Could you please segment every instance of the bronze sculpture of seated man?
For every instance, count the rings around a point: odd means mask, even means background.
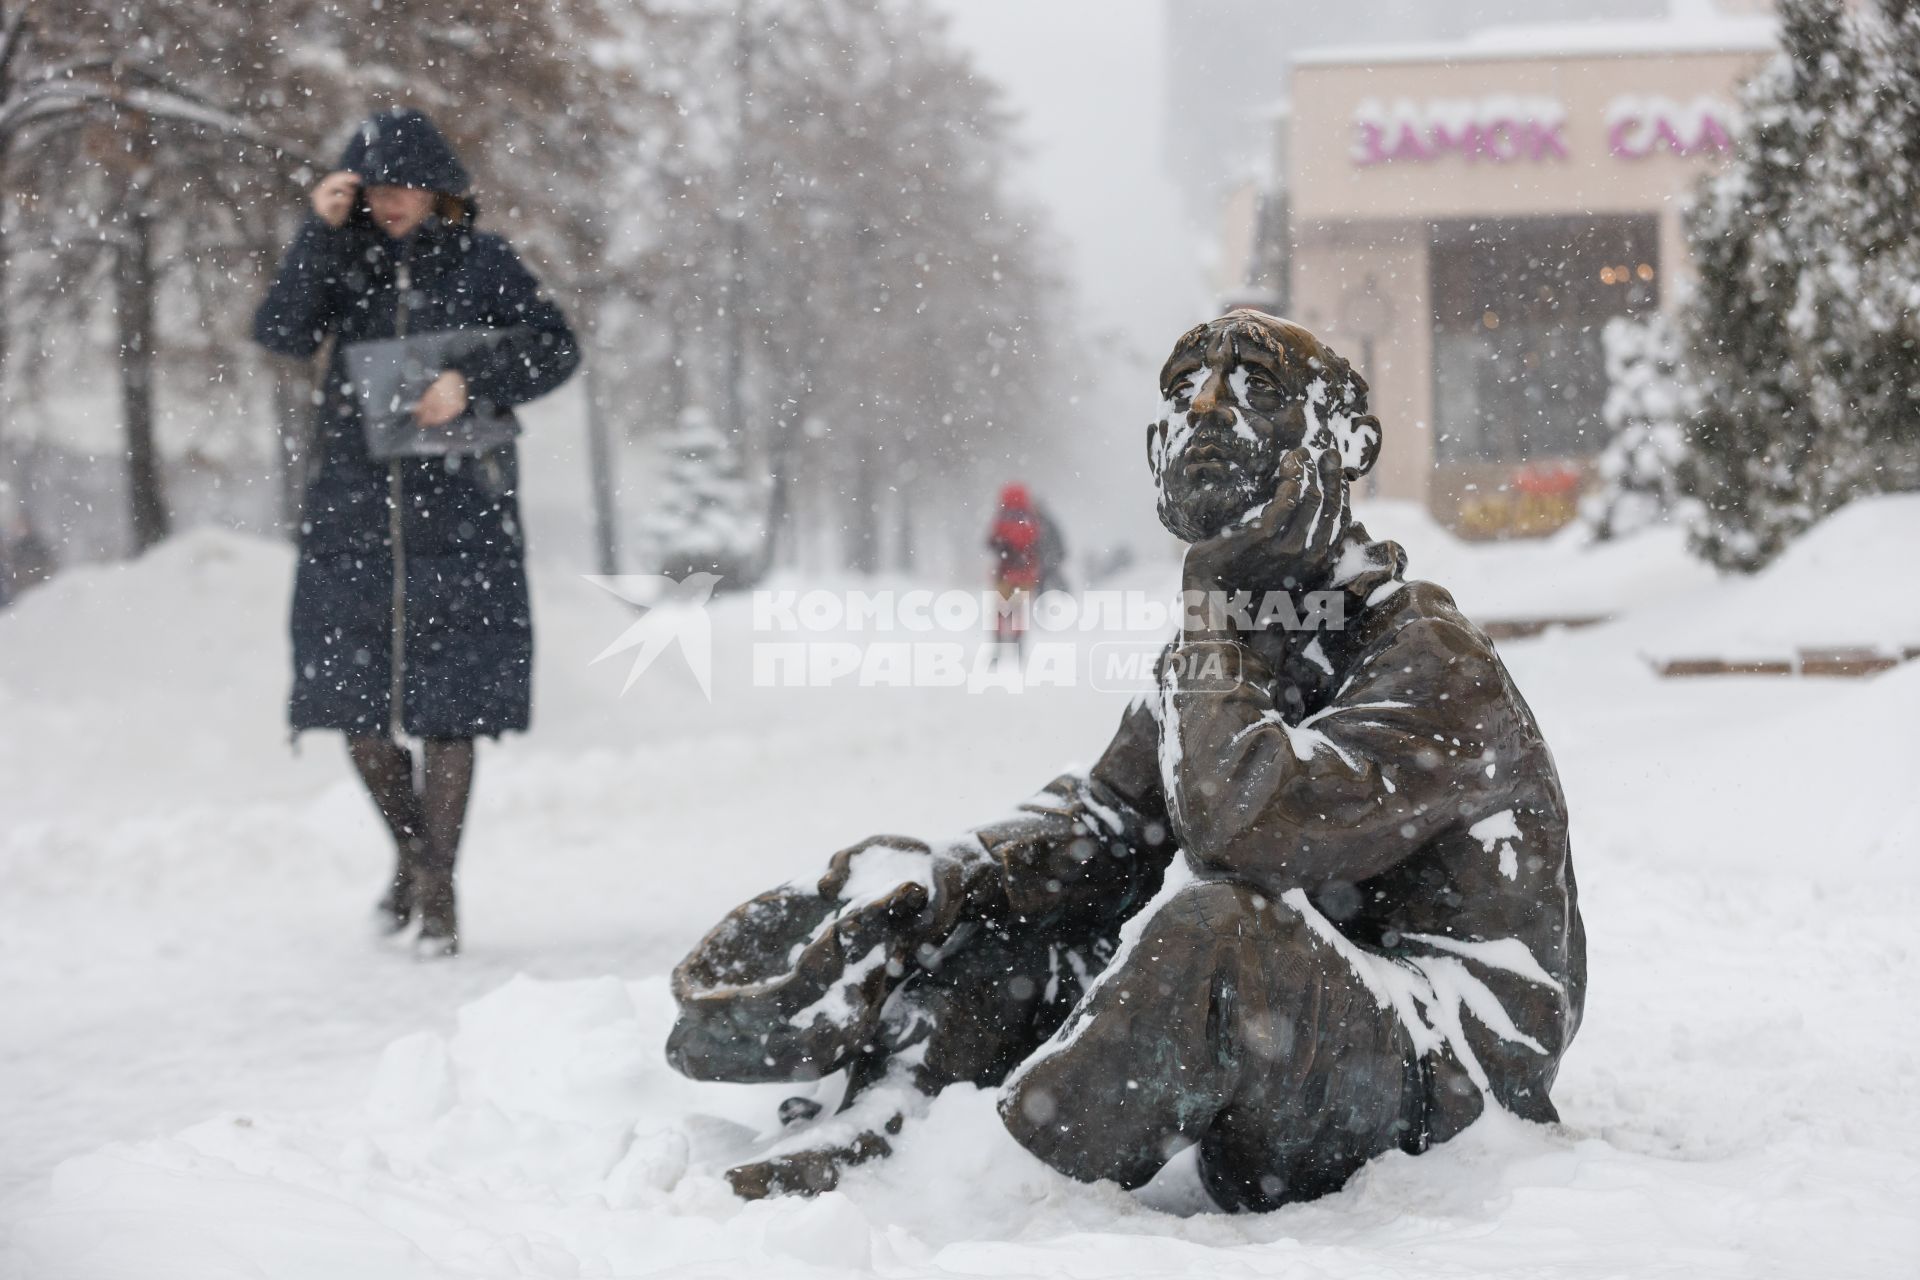
[[[1562,792],[1544,739],[1489,641],[1436,585],[1405,579],[1402,549],[1370,538],[1349,516],[1349,485],[1373,465],[1381,439],[1362,378],[1302,327],[1244,309],[1183,334],[1160,375],[1165,411],[1147,437],[1163,524],[1186,543],[1187,592],[1338,592],[1341,627],[1293,631],[1207,610],[1162,654],[1157,689],[1137,699],[1089,773],[1058,778],[1016,813],[943,848],[882,836],[836,854],[823,878],[766,893],[731,914],[674,973],[681,1013],[667,1050],[678,1069],[704,1079],[798,1080],[849,1071],[842,1113],[728,1175],[742,1196],[828,1189],[845,1165],[884,1154],[914,1102],[959,1081],[997,1089],[1005,1127],[1033,1154],[1068,1176],[1141,1187],[1179,1150],[1195,1144],[1206,1189],[1223,1208],[1259,1210],[1328,1193],[1383,1151],[1419,1152],[1458,1133],[1490,1104],[1536,1122],[1556,1119],[1548,1090],[1580,1020],[1586,967]]]

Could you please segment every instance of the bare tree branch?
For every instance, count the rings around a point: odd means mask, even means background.
[[[0,147],[28,125],[60,115],[102,107],[117,113],[138,113],[159,120],[209,129],[223,136],[257,145],[295,163],[300,168],[314,169],[317,163],[295,144],[256,127],[232,113],[176,89],[127,88],[91,80],[75,80],[56,83],[35,83],[0,107]]]
[[[26,19],[31,6],[24,0],[0,17],[0,92],[4,92],[10,67],[27,38]]]

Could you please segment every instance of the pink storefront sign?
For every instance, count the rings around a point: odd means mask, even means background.
[[[1616,158],[1640,160],[1661,152],[1682,156],[1732,151],[1733,110],[1718,99],[1703,96],[1684,103],[1657,96],[1624,95],[1611,101],[1606,114],[1609,149]]]
[[[1449,156],[1496,163],[1538,163],[1570,157],[1564,134],[1566,114],[1560,103],[1549,98],[1494,95],[1479,99],[1441,99],[1419,104],[1403,98],[1387,105],[1373,99],[1358,106],[1354,118],[1357,134],[1352,159],[1360,167],[1396,162],[1430,162]]]
[[[1477,99],[1365,100],[1354,111],[1355,142],[1349,156],[1357,168],[1396,163],[1429,163],[1456,157],[1472,163],[1545,163],[1572,159],[1566,136],[1567,111],[1555,98],[1490,94]],[[1684,103],[1660,96],[1622,95],[1610,101],[1603,116],[1609,150],[1618,159],[1639,160],[1661,153],[1685,157],[1733,150],[1735,111],[1719,99],[1703,96]]]

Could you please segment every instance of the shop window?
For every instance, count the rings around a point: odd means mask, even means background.
[[[1608,318],[1650,310],[1657,305],[1661,270],[1654,216],[1578,219],[1536,219],[1440,223],[1432,228],[1430,261],[1434,317],[1434,393],[1437,463],[1507,462],[1591,456],[1606,443],[1601,411],[1607,388],[1600,334]]]

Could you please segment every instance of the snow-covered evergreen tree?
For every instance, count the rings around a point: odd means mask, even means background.
[[[1910,0],[1850,12],[1840,0],[1782,0],[1783,53],[1749,82],[1734,165],[1709,183],[1688,219],[1699,276],[1686,308],[1686,378],[1698,403],[1681,472],[1682,487],[1703,504],[1696,548],[1721,566],[1751,571],[1771,561],[1801,530],[1860,493],[1915,485],[1917,478],[1920,279],[1915,242],[1920,235],[1920,99],[1914,95],[1920,33]]]
[[[1680,493],[1678,473],[1685,456],[1685,433],[1694,405],[1678,374],[1678,341],[1665,317],[1656,313],[1644,319],[1619,315],[1608,322],[1601,334],[1610,389],[1602,413],[1610,432],[1609,440],[1599,459],[1599,486],[1582,502],[1581,519],[1597,541],[1630,534],[1669,517],[1687,502]]]
[[[761,542],[756,517],[760,503],[746,478],[740,453],[702,407],[685,408],[661,445],[669,457],[663,493],[642,521],[642,532],[658,570],[678,580],[693,572],[709,572],[721,576],[720,590],[748,585],[757,577],[756,557]]]
[[[1691,434],[1682,483],[1705,507],[1695,547],[1723,568],[1758,569],[1814,518],[1802,495],[1800,481],[1816,427],[1784,317],[1796,294],[1799,265],[1794,245],[1803,235],[1806,202],[1814,190],[1807,167],[1826,129],[1832,95],[1825,91],[1822,62],[1836,40],[1843,15],[1838,0],[1789,0],[1782,6],[1784,51],[1746,86],[1734,164],[1710,183],[1687,223],[1699,274],[1686,311],[1690,349],[1687,367],[1702,409]]]
[[[1803,278],[1803,295],[1790,320],[1811,361],[1815,411],[1834,450],[1821,474],[1843,502],[1851,489],[1920,489],[1920,5],[1911,0],[1882,0],[1872,11],[1855,16],[1858,46],[1839,66],[1856,87],[1838,106],[1824,186],[1835,234],[1820,237]]]

